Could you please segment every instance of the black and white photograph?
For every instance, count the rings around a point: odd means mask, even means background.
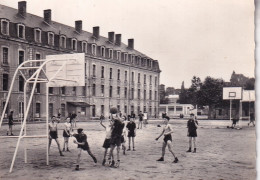
[[[0,180],[14,179],[19,180],[69,180],[73,179],[86,180],[144,180],[148,179],[201,180],[258,180],[257,171],[257,120],[260,104],[256,103],[257,85],[256,75],[260,75],[257,69],[257,62],[260,58],[260,2],[256,0],[221,0],[217,1],[203,0],[43,0],[0,0],[0,167]]]

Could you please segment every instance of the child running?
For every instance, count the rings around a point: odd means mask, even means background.
[[[171,134],[173,133],[173,130],[170,124],[169,123],[169,118],[165,118],[165,124],[166,124],[164,128],[163,129],[162,133],[155,139],[157,141],[163,134],[164,136],[162,148],[162,157],[156,161],[164,161],[165,150],[166,146],[168,146],[168,150],[171,152],[174,157],[175,158],[173,162],[176,163],[178,162],[178,158],[177,158],[172,150],[172,138]]]
[[[95,157],[91,152],[87,141],[87,137],[85,133],[84,133],[82,128],[78,128],[80,129],[77,129],[78,134],[73,134],[73,136],[77,139],[73,141],[75,144],[78,144],[78,153],[77,162],[75,170],[79,171],[79,165],[81,157],[81,154],[82,150],[86,150],[88,153],[92,158],[95,163],[97,163],[97,161]]]
[[[106,162],[106,157],[108,149],[109,148],[110,148],[111,135],[112,131],[111,127],[112,125],[112,123],[109,119],[109,123],[108,127],[104,126],[102,120],[104,119],[101,119],[100,122],[101,126],[103,126],[105,128],[106,132],[106,136],[105,140],[103,144],[103,148],[105,148],[104,156],[102,164],[104,166]]]
[[[64,129],[63,134],[64,140],[63,149],[63,153],[66,149],[66,151],[70,152],[69,147],[68,149],[68,144],[70,135],[70,131],[71,127],[70,119],[71,118],[67,117],[67,122],[64,123]]]

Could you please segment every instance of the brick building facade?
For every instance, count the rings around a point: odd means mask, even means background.
[[[67,116],[69,112],[76,112],[83,119],[89,119],[93,117],[97,117],[103,114],[107,117],[109,114],[109,107],[118,107],[122,113],[128,114],[133,110],[136,114],[139,110],[148,112],[149,116],[158,116],[160,71],[158,60],[154,60],[134,49],[134,39],[128,39],[128,45],[121,42],[121,34],[116,34],[113,32],[108,32],[108,38],[99,35],[100,27],[93,27],[93,33],[87,32],[82,30],[82,21],[75,21],[75,28],[53,21],[51,17],[51,10],[44,10],[44,17],[33,15],[26,12],[26,1],[20,1],[17,9],[1,5],[0,17],[0,52],[1,56],[0,61],[0,101],[1,99],[0,108],[3,109],[14,72],[18,65],[24,61],[34,59],[45,59],[46,55],[74,53],[85,53],[85,86],[81,87],[70,87],[50,88],[49,109],[49,115],[57,115],[59,111],[63,117]],[[8,106],[8,111],[14,110],[14,118],[17,119],[23,115],[23,86],[24,82],[23,78],[19,76],[16,80],[11,100]],[[38,84],[36,90],[31,107],[30,119],[43,119],[46,117],[45,104],[45,84]]]

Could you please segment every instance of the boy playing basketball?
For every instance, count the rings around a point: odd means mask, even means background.
[[[176,163],[178,162],[178,158],[177,158],[172,150],[172,138],[171,134],[173,133],[173,130],[170,124],[169,123],[169,118],[165,118],[165,125],[166,123],[165,128],[164,126],[162,133],[154,140],[158,140],[163,134],[164,136],[162,150],[162,157],[156,161],[164,161],[165,149],[167,145],[170,152],[171,152],[174,157],[175,158],[173,162]]]
[[[103,148],[105,148],[104,156],[102,164],[104,166],[106,162],[106,157],[108,149],[109,147],[110,149],[111,134],[112,132],[111,125],[112,127],[111,122],[109,119],[109,124],[107,128],[104,124],[103,126],[103,123],[101,119],[100,124],[105,128],[106,132],[106,136],[105,140],[103,144]]]
[[[73,141],[75,144],[78,144],[78,153],[77,162],[75,170],[79,170],[79,166],[81,155],[82,150],[86,150],[88,153],[92,158],[95,163],[97,163],[97,161],[95,157],[91,152],[87,141],[87,137],[84,133],[82,128],[80,128],[77,130],[78,134],[73,134],[73,136],[77,139]]]

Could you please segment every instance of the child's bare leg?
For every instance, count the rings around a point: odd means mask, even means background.
[[[162,158],[164,158],[165,152],[166,144],[167,143],[163,142],[162,149]]]
[[[128,150],[130,150],[131,138],[132,137],[128,137],[129,141],[127,142],[129,142],[129,146]]]
[[[196,149],[196,137],[193,137],[194,148]]]
[[[174,157],[175,158],[176,157],[172,149],[172,146],[170,141],[167,141],[168,149],[170,151]]]
[[[104,159],[106,159],[108,148],[105,148],[104,157]]]
[[[192,147],[192,137],[189,137],[189,149],[193,148]]]
[[[120,146],[117,146],[117,160],[121,161],[120,160],[120,153],[119,155],[120,151]]]
[[[76,165],[80,166],[79,165],[81,157],[81,153],[82,149],[80,148],[78,148],[78,153]]]
[[[95,157],[92,153],[90,149],[87,150],[88,153],[92,158],[95,163],[97,162],[96,158]]]
[[[51,145],[52,140],[53,139],[49,138],[49,150]]]
[[[135,148],[134,138],[136,137],[132,137],[132,141],[133,149]]]

